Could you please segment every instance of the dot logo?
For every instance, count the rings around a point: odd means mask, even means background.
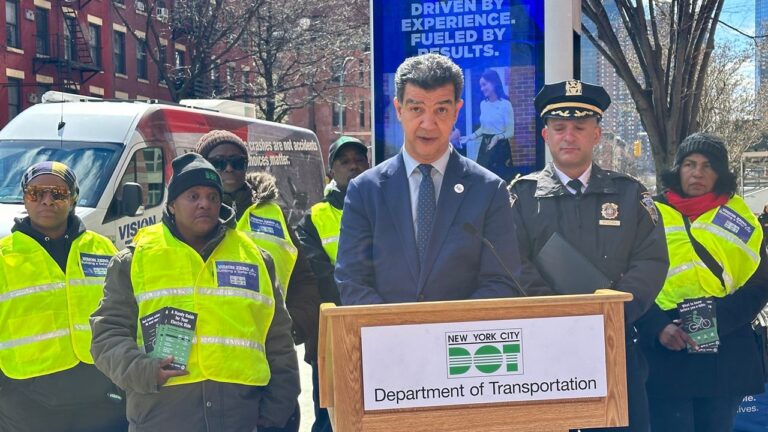
[[[446,333],[446,343],[448,378],[460,378],[484,376],[516,375],[523,373],[522,340],[522,329],[506,329],[501,330],[458,332]]]

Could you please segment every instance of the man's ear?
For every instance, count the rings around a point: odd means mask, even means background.
[[[398,120],[401,120],[401,113],[402,107],[399,102],[396,96],[393,99],[393,104],[395,108]]]

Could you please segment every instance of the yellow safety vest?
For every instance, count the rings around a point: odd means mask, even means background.
[[[166,306],[197,313],[195,337],[187,365],[188,375],[171,378],[166,385],[179,385],[207,380],[260,386],[269,383],[270,372],[265,349],[266,338],[274,313],[275,301],[271,281],[259,248],[247,235],[236,230],[228,230],[223,239],[206,261],[191,247],[174,237],[163,223],[140,229],[141,236],[136,244],[131,267],[131,279],[139,311],[139,328],[141,318]],[[143,335],[139,329],[138,344],[143,347]]]
[[[335,265],[338,248],[338,244],[340,232],[342,210],[336,208],[328,202],[320,202],[311,207],[311,219],[320,237],[323,248],[330,259],[331,263]]]
[[[757,220],[741,197],[735,196],[724,205],[708,211],[699,216],[690,226],[692,236],[706,249],[723,268],[723,285],[696,253],[686,231],[682,214],[670,206],[662,203],[656,203],[663,219],[670,260],[670,265],[665,283],[656,300],[661,309],[668,310],[676,308],[678,303],[684,300],[708,296],[723,297],[734,292],[746,283],[758,267],[760,260],[760,246],[764,235]]]
[[[103,296],[103,283],[109,261],[117,252],[115,247],[107,238],[87,230],[73,241],[67,260],[66,274],[37,241],[27,235],[17,231],[0,240],[0,367],[5,375],[15,379],[26,379],[50,374],[72,368],[80,362],[93,364],[90,348],[92,335],[88,319]]]
[[[276,281],[285,299],[291,274],[296,263],[298,252],[291,239],[281,208],[275,203],[268,202],[251,205],[244,213],[238,222],[237,228],[249,234],[259,247],[267,251],[274,260]]]

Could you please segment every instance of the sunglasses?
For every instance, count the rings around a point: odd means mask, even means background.
[[[66,201],[71,197],[69,189],[67,187],[51,186],[41,186],[33,185],[27,187],[24,191],[24,195],[27,200],[34,202],[41,200],[48,192],[54,201]]]
[[[240,171],[245,171],[248,161],[248,157],[234,157],[232,158],[225,158],[213,159],[209,161],[214,167],[218,171],[223,171],[227,169],[227,166],[231,166],[233,170]]]

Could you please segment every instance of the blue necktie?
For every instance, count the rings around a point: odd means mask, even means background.
[[[435,187],[431,175],[432,165],[426,164],[420,164],[418,168],[422,175],[421,182],[419,188],[417,207],[417,222],[416,226],[417,230],[416,239],[420,261],[423,262],[435,218],[436,208]]]

